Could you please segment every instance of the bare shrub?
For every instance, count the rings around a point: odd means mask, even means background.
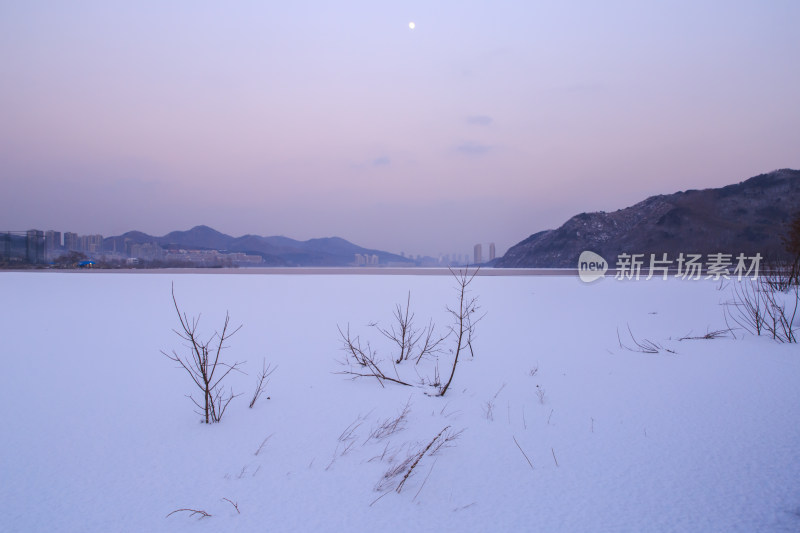
[[[338,372],[355,378],[366,377],[375,378],[383,388],[386,381],[406,386],[412,386],[412,380],[400,375],[397,365],[411,359],[415,360],[414,370],[419,384],[436,388],[436,396],[443,396],[451,385],[459,359],[467,349],[474,356],[473,345],[475,326],[484,316],[477,316],[477,297],[470,297],[468,287],[479,270],[451,271],[457,282],[458,307],[445,307],[454,320],[446,335],[437,334],[432,319],[421,331],[414,327],[414,314],[410,310],[410,292],[405,307],[397,305],[394,314],[395,324],[388,329],[372,324],[381,334],[399,349],[399,355],[386,359],[379,358],[369,341],[362,342],[360,337],[351,333],[349,323],[345,330],[337,326],[345,357],[342,363],[347,369]],[[447,382],[442,386],[439,374],[439,358],[442,343],[452,336],[455,340],[455,346],[449,351],[454,355]],[[426,358],[432,367],[427,373],[428,377],[416,370],[416,366]]]
[[[779,291],[784,292],[788,290],[791,286],[797,284],[797,263],[788,262],[786,261],[775,260],[766,263],[762,268],[759,278],[763,283],[767,283],[770,287]]]
[[[232,390],[225,392],[222,381],[233,371],[240,371],[239,366],[244,363],[236,362],[230,364],[220,360],[220,356],[226,341],[241,329],[241,325],[230,331],[230,317],[227,311],[221,333],[216,332],[207,340],[203,341],[198,332],[200,316],[189,319],[187,315],[181,311],[177,302],[173,284],[172,297],[181,328],[173,330],[179,337],[188,343],[189,354],[180,354],[174,350],[169,353],[161,351],[168,359],[177,363],[186,371],[202,394],[203,398],[199,401],[190,394],[188,396],[199,410],[198,414],[202,414],[205,423],[219,423],[231,400],[237,396]]]
[[[758,282],[754,282],[749,280],[745,280],[740,283],[733,284],[732,295],[732,300],[725,303],[725,315],[743,329],[757,335],[761,335],[764,322],[763,299]]]
[[[789,255],[791,261],[789,271],[789,284],[800,285],[800,211],[794,215],[789,224],[783,239],[785,249]]]
[[[786,297],[784,298],[784,293],[769,286],[764,287],[762,283],[762,290],[764,295],[766,318],[764,325],[768,333],[770,333],[773,339],[779,342],[797,343],[795,320],[800,302],[800,286],[794,284],[786,289]]]
[[[796,343],[798,327],[796,324],[797,314],[800,307],[800,288],[797,284],[783,285],[768,276],[753,280],[744,280],[733,285],[732,299],[724,303],[726,320],[729,318],[744,330],[756,335],[768,335],[777,342]],[[786,289],[781,290],[782,285]]]

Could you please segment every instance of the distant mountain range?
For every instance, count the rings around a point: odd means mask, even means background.
[[[256,235],[246,235],[239,237],[233,237],[222,233],[202,224],[187,231],[174,231],[161,237],[153,236],[137,231],[131,231],[119,236],[109,237],[104,240],[104,250],[123,250],[131,244],[141,244],[154,243],[165,249],[181,249],[214,250],[243,253],[263,256],[265,266],[345,266],[354,264],[356,254],[377,257],[380,265],[393,264],[403,264],[414,265],[410,259],[383,251],[363,248],[338,237],[322,238],[300,241],[280,236],[265,237]]]
[[[694,190],[650,197],[636,205],[610,213],[603,212],[585,213],[574,216],[559,228],[536,233],[512,247],[493,266],[500,267],[576,268],[581,251],[588,250],[598,253],[613,265],[620,253],[659,254],[667,253],[673,260],[680,253],[701,253],[760,254],[766,258],[781,258],[786,256],[782,239],[792,217],[800,213],[800,170],[783,169],[753,177],[737,184],[714,189]]]

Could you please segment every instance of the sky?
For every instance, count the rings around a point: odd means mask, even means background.
[[[34,1],[0,3],[0,230],[52,229],[110,236],[137,229],[157,236],[203,224],[232,235],[282,235],[297,239],[338,236],[365,247],[409,254],[467,254],[475,243],[495,242],[499,254],[536,231],[557,227],[578,212],[620,209],[655,194],[727,185],[777,168],[800,168],[800,33],[800,2],[476,1],[197,1]]]

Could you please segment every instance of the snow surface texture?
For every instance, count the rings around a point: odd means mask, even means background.
[[[474,358],[464,357],[445,398],[426,396],[425,390],[343,377],[337,323],[372,341],[381,354],[389,349],[368,322],[389,326],[395,304],[404,304],[409,290],[419,326],[431,318],[442,328],[449,321],[443,306],[455,304],[454,280],[446,276],[269,275],[0,273],[2,356],[0,460],[0,530],[7,532],[58,531],[595,531],[798,531],[800,521],[800,350],[759,336],[679,341],[682,336],[726,328],[721,305],[730,295],[715,282],[603,280],[588,286],[571,277],[477,277],[471,287],[487,317],[478,324]],[[245,361],[248,374],[230,376],[236,397],[220,424],[202,425],[185,395],[195,391],[187,375],[159,352],[184,349],[171,328],[179,327],[169,293],[173,280],[179,304],[189,316],[202,314],[199,330],[211,335],[229,310],[233,324],[244,324],[223,354],[227,361]],[[393,490],[402,478],[385,479],[384,474],[424,447],[447,426],[461,435],[434,455],[424,454],[399,493]],[[254,409],[247,406],[263,358],[278,368]],[[664,347],[657,355],[620,348],[633,345],[627,327],[636,336]],[[383,422],[400,414],[407,402],[410,410],[393,433],[369,437]],[[167,515],[180,508],[203,510],[212,516],[203,519],[186,511]],[[442,374],[450,356],[442,354]]]

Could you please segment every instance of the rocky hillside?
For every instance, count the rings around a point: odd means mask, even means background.
[[[716,189],[693,190],[651,197],[633,206],[613,212],[582,213],[573,217],[557,229],[538,232],[509,249],[507,253],[494,264],[498,267],[576,267],[580,253],[585,250],[595,251],[613,264],[620,253],[668,253],[670,258],[676,258],[679,253],[710,253],[753,254],[758,252],[765,257],[782,257],[785,251],[781,240],[791,218],[800,211],[800,170],[783,169],[760,175],[739,183]]]

